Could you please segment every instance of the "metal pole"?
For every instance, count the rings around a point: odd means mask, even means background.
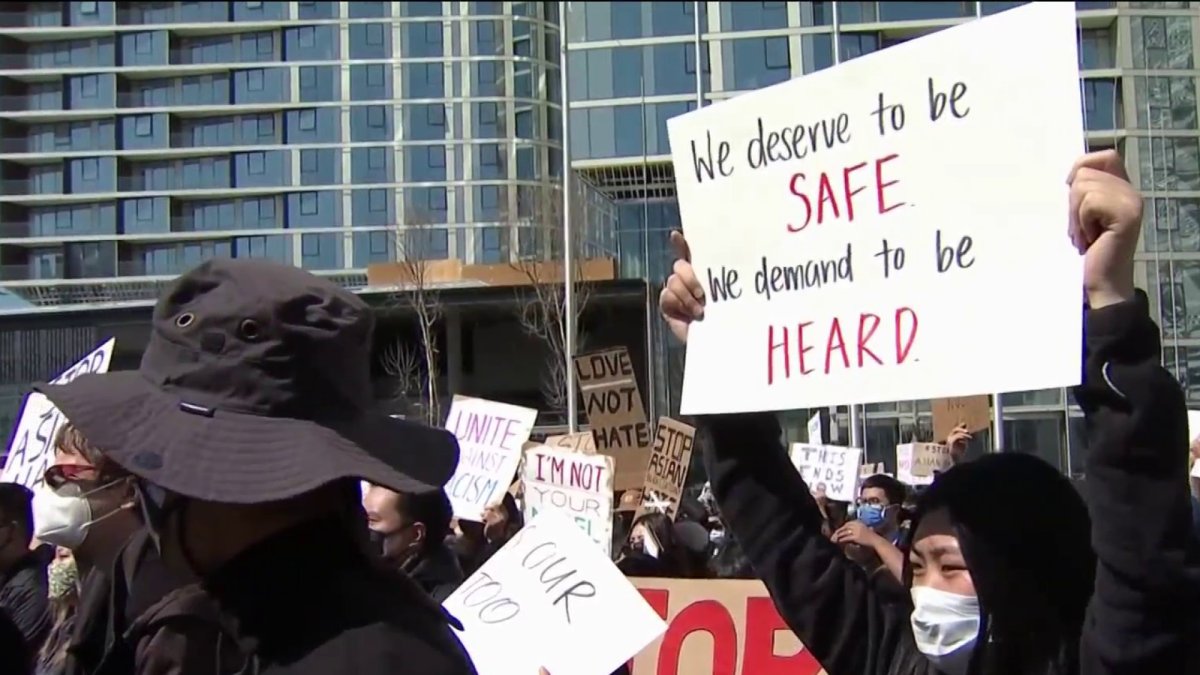
[[[578,429],[577,419],[578,397],[574,365],[576,346],[576,319],[574,273],[574,241],[572,221],[570,133],[568,60],[568,2],[559,1],[560,60],[560,95],[562,122],[562,200],[564,249],[563,253],[564,295],[563,309],[564,315],[564,362],[567,403],[567,424],[569,433],[575,433]]]
[[[696,100],[696,105],[697,109],[704,107],[704,102],[702,68],[702,38],[700,14],[701,11],[707,11],[707,3],[702,3],[697,1],[693,3],[694,23],[694,44],[695,66]]]

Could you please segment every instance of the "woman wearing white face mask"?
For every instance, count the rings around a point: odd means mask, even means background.
[[[1200,552],[1190,536],[1186,483],[1187,423],[1183,394],[1177,382],[1160,366],[1161,348],[1145,295],[1133,289],[1133,262],[1141,220],[1141,198],[1128,182],[1119,155],[1109,151],[1084,156],[1070,173],[1069,237],[1085,257],[1086,331],[1085,378],[1074,394],[1087,419],[1088,509],[1064,476],[1033,456],[1006,452],[957,466],[941,475],[918,500],[905,576],[910,592],[897,594],[891,584],[876,584],[820,533],[821,516],[810,492],[788,459],[777,421],[771,414],[717,415],[697,419],[712,489],[723,519],[768,588],[783,618],[829,675],[1055,675],[1180,674],[1200,672],[1194,645],[1200,638],[1200,618],[1194,606],[1200,595]],[[678,232],[671,237],[680,257],[660,298],[662,312],[676,337],[686,341],[688,324],[704,317],[704,289],[691,265],[686,242]],[[996,354],[997,358],[1021,358],[1021,354]]]

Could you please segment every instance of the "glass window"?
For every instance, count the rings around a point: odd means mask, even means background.
[[[1061,471],[1065,468],[1064,462],[1065,450],[1065,419],[1062,412],[1052,413],[1046,412],[1033,415],[1024,414],[1004,421],[1006,450],[1036,455]]]
[[[788,37],[776,37],[774,38],[748,38],[722,41],[722,52],[725,70],[725,89],[736,91],[758,89],[790,79],[790,58],[788,50]]]
[[[383,106],[376,105],[366,106],[366,117],[368,126],[377,129],[382,129],[386,127],[386,119],[385,110]]]
[[[371,147],[367,149],[367,164],[369,169],[376,170],[386,169],[387,163],[386,157],[387,153],[385,147]]]
[[[135,34],[134,41],[134,50],[137,55],[148,55],[152,53],[153,49],[153,34],[148,32],[144,32]]]
[[[261,138],[266,138],[274,136],[274,116],[270,114],[264,114],[256,116],[256,124],[258,136]]]
[[[385,87],[386,66],[383,64],[371,64],[366,66],[366,79],[368,87]]]
[[[875,33],[845,33],[840,36],[840,43],[841,57],[843,61],[850,60],[878,50],[879,46],[879,36]]]
[[[316,30],[314,26],[302,26],[297,28],[297,40],[300,47],[309,48],[315,47],[316,43]]]
[[[311,88],[316,86],[317,82],[317,74],[316,67],[312,66],[301,66],[299,69],[299,76],[300,86],[303,88]]]
[[[316,127],[316,109],[303,109],[298,112],[298,127],[304,131],[313,131]]]
[[[1082,65],[1083,69],[1103,69],[1115,67],[1114,32],[1107,28],[1087,29],[1082,31],[1080,44]]]
[[[1197,128],[1197,109],[1195,80],[1192,76],[1165,77],[1136,77],[1134,82],[1137,107],[1138,128],[1158,130],[1188,130]]]
[[[1191,23],[1192,17],[1164,17],[1136,16],[1131,18],[1131,43],[1134,67],[1140,69],[1182,70],[1194,68]]]
[[[1200,200],[1193,198],[1160,198],[1147,198],[1143,213],[1143,241],[1149,251],[1187,252],[1192,253],[1200,252]]]
[[[153,118],[149,115],[135,117],[135,135],[141,137],[147,137],[152,135],[153,131]]]
[[[273,44],[273,35],[270,33],[264,33],[257,36],[257,54],[261,56],[265,56],[273,54],[274,49]]]
[[[478,55],[488,55],[495,54],[500,51],[497,41],[498,28],[503,25],[494,20],[473,21],[474,35],[474,46],[472,53]]]
[[[319,210],[319,202],[317,192],[302,192],[299,197],[300,211],[301,215],[316,215]]]
[[[249,174],[254,175],[261,175],[265,173],[265,155],[261,152],[247,153],[247,169]]]
[[[81,14],[88,15],[94,15],[98,13],[98,3],[95,1],[83,1],[79,3],[79,10]]]
[[[1200,138],[1138,138],[1139,171],[1142,189],[1193,191],[1200,190]]]
[[[1192,260],[1179,260],[1158,264],[1159,298],[1164,336],[1180,338],[1200,338],[1200,261]],[[1200,359],[1197,359],[1195,365],[1200,369]],[[1196,378],[1195,382],[1200,385],[1200,378]]]
[[[719,2],[722,30],[745,31],[788,27],[787,7],[785,2]]]
[[[1123,124],[1121,89],[1116,79],[1094,79],[1090,78],[1083,81],[1084,103],[1084,112],[1086,128],[1092,130],[1110,130],[1122,128]]]
[[[263,91],[265,86],[264,79],[264,69],[254,69],[246,71],[246,75],[247,91]]]
[[[372,23],[365,26],[364,32],[366,44],[372,46],[383,46],[385,43],[385,37],[384,24]]]
[[[318,150],[314,149],[302,149],[300,152],[300,157],[301,171],[304,173],[315,173],[318,169]]]
[[[833,42],[830,34],[817,34],[815,35],[801,35],[801,55],[804,74],[807,74],[834,66]]]
[[[429,167],[434,168],[444,168],[446,165],[446,154],[444,146],[427,146],[427,162]]]
[[[388,211],[387,191],[384,189],[370,189],[368,192],[368,210],[377,213],[383,213]]]
[[[98,180],[99,170],[99,163],[97,158],[85,158],[81,160],[81,173],[83,180],[90,181]]]
[[[85,75],[80,77],[80,90],[81,96],[88,97],[93,97],[97,95],[98,91],[98,75]]]

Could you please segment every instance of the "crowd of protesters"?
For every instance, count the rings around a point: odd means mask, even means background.
[[[35,385],[71,420],[56,437],[54,462],[36,493],[14,484],[0,485],[0,673],[22,675],[430,673],[439,675],[476,672],[439,603],[522,528],[521,508],[512,494],[489,507],[482,522],[456,521],[443,488],[459,456],[452,434],[374,412],[370,395],[371,310],[357,297],[303,271],[262,261],[212,260],[182,276],[155,307],[151,339],[139,371],[82,376],[66,385]],[[1132,278],[1142,205],[1114,152],[1083,156],[1071,173],[1070,236],[1085,257],[1086,376],[1075,395],[1087,419],[1089,456],[1084,490],[1032,455],[1002,452],[964,461],[965,428],[948,438],[957,462],[918,494],[886,474],[867,476],[855,504],[839,504],[807,486],[789,461],[773,414],[716,415],[695,419],[710,484],[678,505],[677,516],[641,511],[636,491],[620,494],[614,518],[613,559],[628,576],[762,579],[786,623],[830,675],[1094,675],[1200,673],[1200,542],[1194,533],[1187,481],[1188,434],[1182,389],[1162,367],[1157,329]],[[704,292],[691,267],[685,239],[671,235],[679,257],[660,301],[664,318],[679,341],[704,314]]]

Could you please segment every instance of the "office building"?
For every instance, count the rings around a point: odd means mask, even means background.
[[[1012,2],[724,2],[572,3],[566,22],[570,108],[569,144],[573,167],[599,184],[617,203],[621,216],[622,269],[644,263],[647,278],[660,281],[669,273],[665,234],[679,224],[665,124],[670,116],[816,71],[952,25],[1023,4]],[[1179,376],[1193,406],[1200,406],[1200,314],[1189,313],[1200,304],[1200,136],[1197,125],[1194,33],[1200,25],[1200,2],[1077,2],[1086,139],[1091,149],[1117,147],[1126,158],[1133,181],[1148,195],[1138,273],[1163,331],[1165,365]],[[1064,389],[1003,394],[1006,448],[1038,453],[1067,472],[1081,472],[1084,446],[1082,416]],[[930,426],[927,401],[903,401],[864,407],[864,443],[886,460],[889,448]],[[664,358],[656,359],[664,410],[676,405],[683,360],[655,325],[653,338]],[[788,435],[800,441],[809,410],[786,415]],[[845,407],[838,413],[841,439],[849,437]],[[986,433],[975,440],[978,449],[992,445]]]

